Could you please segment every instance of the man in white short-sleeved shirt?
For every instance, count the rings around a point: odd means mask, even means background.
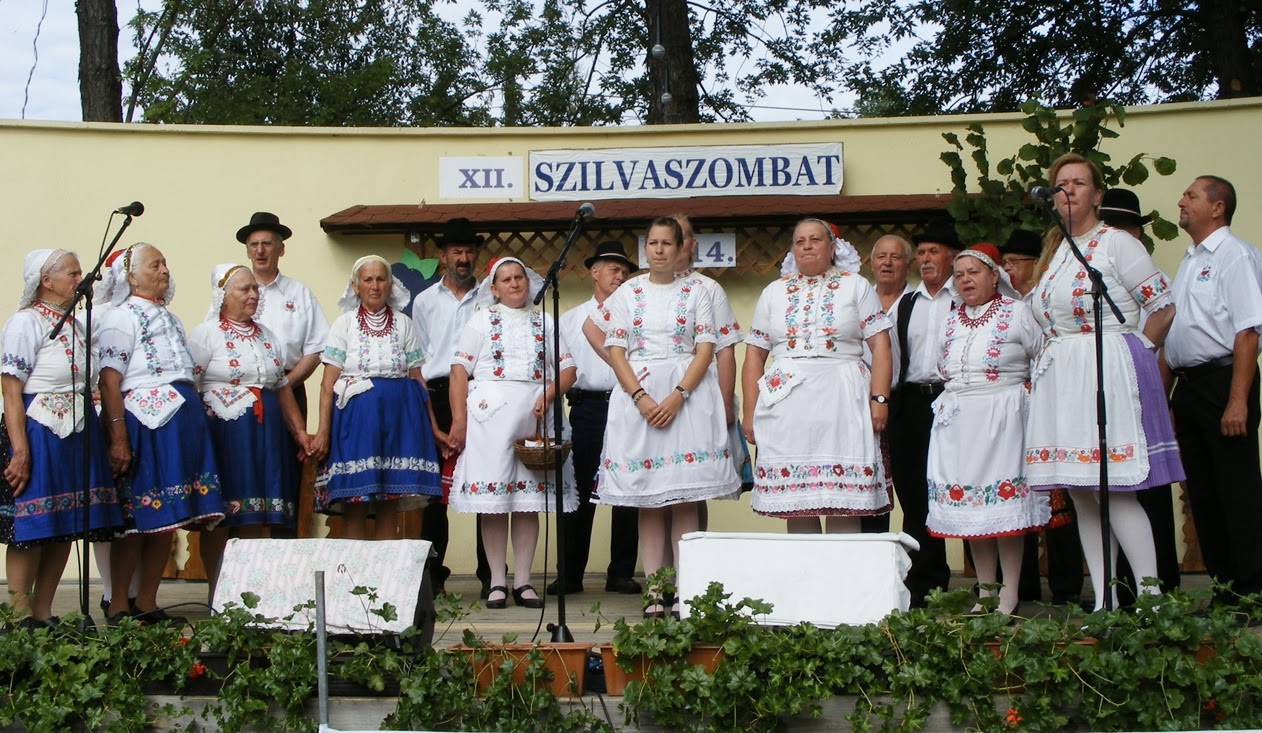
[[[1262,510],[1262,476],[1259,469],[1259,421],[1258,330],[1262,325],[1262,285],[1257,268],[1258,252],[1229,231],[1237,200],[1233,185],[1218,176],[1198,176],[1179,200],[1179,224],[1193,239],[1182,260],[1172,285],[1176,314],[1163,348],[1164,361],[1176,380],[1171,401],[1178,443],[1187,477],[1188,494],[1204,560],[1211,575],[1219,581],[1231,581],[1235,592],[1243,594],[1262,592],[1262,550],[1256,542]]]
[[[479,247],[484,241],[467,218],[459,217],[446,222],[437,240],[438,258],[443,270],[443,279],[418,293],[413,302],[412,316],[424,361],[422,371],[440,430],[449,430],[452,421],[449,397],[449,373],[460,335],[474,311],[478,285],[475,268]],[[449,526],[446,502],[430,502],[422,513],[421,538],[431,542],[435,553],[434,581],[436,588],[442,589],[451,571],[444,563],[449,540]],[[489,591],[490,574],[481,539],[481,518],[478,514],[476,536],[477,576],[482,582],[481,598],[485,599]],[[455,456],[444,460],[444,481],[448,480]]]
[[[580,503],[577,512],[562,515],[561,520],[567,522],[565,545],[566,594],[584,591],[582,582],[588,560],[591,535],[596,507],[591,500],[603,444],[610,394],[618,385],[613,370],[583,336],[583,324],[589,317],[595,318],[599,306],[638,268],[617,241],[599,243],[594,254],[583,262],[591,273],[593,298],[564,313],[558,322],[561,333],[571,348],[577,371],[576,384],[566,393],[573,438],[572,456]],[[638,511],[633,507],[613,506],[611,510],[610,537],[610,562],[607,568],[605,588],[607,592],[638,594],[643,590],[633,578],[638,550]],[[548,594],[556,594],[558,581],[548,585]]]

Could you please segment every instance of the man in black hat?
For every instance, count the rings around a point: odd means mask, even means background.
[[[1143,229],[1151,220],[1151,216],[1141,214],[1139,200],[1136,194],[1128,189],[1120,188],[1110,188],[1103,193],[1099,210],[1099,215],[1102,222],[1113,227],[1127,232],[1137,239],[1143,240]]]
[[[291,229],[281,223],[277,215],[269,212],[255,212],[247,225],[238,230],[235,238],[245,246],[248,260],[259,287],[259,297],[255,319],[271,330],[279,339],[286,375],[303,418],[307,417],[307,394],[303,386],[319,365],[329,332],[329,323],[310,289],[302,283],[280,273],[278,265],[286,250],[285,241],[293,235]],[[295,530],[278,527],[273,529],[272,537],[295,536]],[[302,466],[298,465],[298,475],[302,476]],[[296,443],[292,455],[297,455]]]
[[[1001,250],[1001,266],[1008,275],[1014,288],[1024,299],[1033,289],[1037,281],[1033,274],[1042,252],[1042,242],[1039,233],[1030,230],[1014,229]]]
[[[1204,175],[1192,181],[1179,200],[1179,225],[1191,238],[1172,284],[1176,313],[1161,354],[1175,380],[1170,402],[1196,530],[1206,567],[1215,580],[1232,583],[1234,593],[1246,594],[1262,592],[1262,551],[1258,546],[1258,525],[1262,510],[1262,476],[1259,472],[1259,331],[1262,327],[1262,280],[1259,276],[1259,252],[1229,229],[1238,202],[1233,184],[1218,176]]]
[[[566,394],[573,437],[572,454],[576,485],[581,498],[577,512],[560,515],[559,521],[567,522],[564,552],[567,577],[563,586],[567,594],[582,592],[596,507],[591,500],[601,453],[611,391],[617,387],[617,380],[611,368],[591,346],[583,334],[583,324],[638,267],[625,253],[623,246],[614,240],[599,243],[594,255],[584,260],[591,273],[593,297],[583,304],[564,313],[560,318],[559,327],[578,369],[575,384]],[[639,594],[642,588],[633,578],[637,557],[638,535],[638,511],[632,507],[611,507],[610,556],[605,586],[606,591],[630,594]],[[548,594],[557,593],[558,581],[548,585]]]
[[[959,300],[953,282],[953,262],[962,247],[952,223],[934,225],[913,237],[921,280],[917,289],[901,298],[890,314],[896,322],[896,336],[892,344],[895,369],[889,423],[887,429],[890,444],[892,476],[903,517],[903,530],[919,542],[920,550],[911,552],[912,566],[905,581],[914,607],[924,606],[926,594],[935,589],[946,589],[950,576],[944,539],[932,537],[927,531],[928,491],[926,478],[930,434],[933,418],[932,403],[944,390],[936,369],[946,318]]]
[[[441,280],[418,294],[413,301],[412,313],[419,345],[424,357],[422,371],[440,430],[450,429],[452,419],[449,397],[449,376],[452,361],[460,335],[474,311],[478,284],[475,272],[478,249],[485,237],[477,234],[469,220],[462,217],[446,221],[437,240],[438,258],[444,273]],[[422,512],[421,538],[432,543],[436,561],[433,577],[436,588],[442,589],[451,572],[444,564],[449,538],[449,528],[446,502],[431,502]],[[483,548],[480,515],[477,524],[477,576],[482,583],[481,598],[486,599],[489,590],[490,572]],[[449,464],[455,465],[453,456],[444,464],[444,477],[450,477]]]

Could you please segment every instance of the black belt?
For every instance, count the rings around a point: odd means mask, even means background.
[[[922,383],[908,382],[898,386],[897,389],[910,391],[910,392],[926,396],[935,397],[941,394],[944,390],[944,382],[938,382]]]
[[[1183,368],[1171,369],[1172,373],[1181,380],[1191,381],[1202,378],[1225,368],[1229,368],[1233,365],[1234,357],[1229,355],[1197,365]]]
[[[595,400],[599,400],[607,403],[611,395],[611,391],[597,391],[572,388],[565,393],[567,400],[571,406],[578,404],[584,401]]]

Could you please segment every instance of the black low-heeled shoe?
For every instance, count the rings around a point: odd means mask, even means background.
[[[488,589],[487,597],[484,603],[484,607],[488,609],[505,609],[507,606],[508,588],[505,586],[495,586]],[[502,598],[493,600],[488,597],[496,592],[501,592],[505,595]]]
[[[644,607],[643,614],[643,619],[665,618],[667,612],[663,598],[654,598]],[[654,608],[658,610],[649,610]]]
[[[531,584],[527,584],[513,589],[512,594],[515,605],[534,609],[544,608],[544,601],[533,588]],[[525,597],[524,593],[528,590],[535,593],[535,597],[531,598]]]

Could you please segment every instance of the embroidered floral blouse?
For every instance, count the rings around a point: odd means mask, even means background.
[[[85,361],[85,343],[82,325],[73,319],[67,322],[56,340],[47,338],[63,313],[36,300],[32,305],[17,312],[5,325],[0,337],[0,374],[13,376],[23,383],[23,394],[35,395],[27,409],[27,415],[63,438],[83,428],[85,407],[81,393],[82,383],[75,384],[73,380],[83,373]]]
[[[872,335],[891,329],[892,323],[882,309],[877,293],[866,280],[833,267],[819,276],[806,276],[799,273],[784,276],[768,285],[763,291],[756,305],[748,334],[744,337],[746,344],[767,350],[772,358],[793,357],[813,357],[859,359],[863,354],[863,342]]]
[[[328,340],[321,358],[321,362],[341,369],[343,377],[396,378],[406,377],[411,368],[420,368],[423,360],[412,319],[398,311],[394,311],[392,324],[386,333],[378,334],[360,326],[358,311],[351,311],[341,315],[330,328]]]
[[[193,382],[193,360],[188,352],[184,330],[178,318],[165,307],[146,299],[132,296],[108,313],[102,323],[98,341],[101,369],[112,368],[122,375],[121,392],[126,393],[131,390],[152,388],[179,382]]]
[[[742,341],[743,335],[741,327],[723,287],[714,279],[695,271],[691,271],[680,277],[692,277],[704,287],[711,297],[714,315],[714,326],[716,341],[715,348],[716,352]]]
[[[951,311],[946,321],[943,345],[937,369],[948,390],[963,391],[1022,385],[1029,379],[1032,361],[1042,347],[1042,335],[1027,305],[1023,302],[1001,297],[976,307],[961,304]]]
[[[677,279],[668,284],[657,284],[650,281],[647,273],[624,282],[606,301],[601,311],[601,317],[605,322],[602,327],[606,334],[604,345],[626,348],[628,360],[670,359],[694,355],[696,343],[716,343],[713,305],[708,289],[694,276]]]
[[[462,366],[475,380],[526,381],[539,381],[546,377],[552,379],[554,320],[536,310],[524,308],[516,309],[496,304],[474,313],[460,334],[452,364]],[[576,367],[563,333],[561,339],[561,370]]]
[[[1156,268],[1141,242],[1125,232],[1103,225],[1077,240],[1084,255],[1102,274],[1104,283],[1126,320],[1124,324],[1118,323],[1106,303],[1103,315],[1105,333],[1126,333],[1136,331],[1140,309],[1150,314],[1173,303],[1170,286],[1164,274]],[[1074,256],[1067,242],[1062,242],[1033,292],[1034,316],[1048,339],[1092,332],[1094,321],[1090,291],[1091,285],[1085,270]]]
[[[253,330],[221,320],[203,322],[193,329],[188,338],[189,351],[194,361],[195,381],[204,403],[211,413],[223,419],[236,419],[258,400],[252,389],[275,389],[287,383],[280,344],[274,334],[262,324],[252,324]]]

